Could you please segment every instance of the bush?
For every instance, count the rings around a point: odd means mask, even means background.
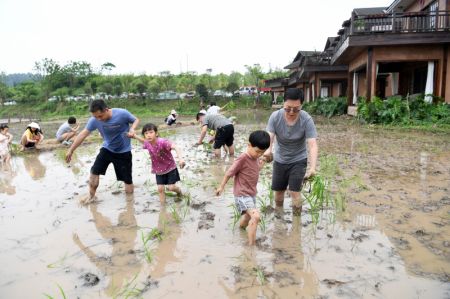
[[[450,105],[443,103],[431,104],[424,101],[424,97],[406,98],[395,96],[385,100],[375,97],[369,102],[363,100],[359,102],[357,110],[358,111],[357,118],[366,123],[393,124],[429,123],[446,124],[450,124]]]
[[[342,115],[347,113],[347,99],[343,97],[332,97],[328,98],[321,98],[316,100],[312,102],[304,103],[303,108],[306,111],[312,114],[321,115],[327,116],[329,118],[335,115]]]

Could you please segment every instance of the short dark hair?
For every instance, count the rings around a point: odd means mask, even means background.
[[[104,111],[108,108],[104,100],[99,99],[97,100],[93,100],[90,105],[90,112],[93,113],[99,111],[103,112]]]
[[[298,88],[289,88],[285,91],[284,96],[284,101],[291,100],[300,100],[301,103],[303,103],[304,99],[304,95],[303,90],[302,90]]]
[[[76,122],[76,118],[72,116],[68,118],[68,123],[71,124],[75,124]]]
[[[210,106],[215,106],[216,104],[216,102],[212,101],[214,102],[210,102]]]
[[[201,116],[206,115],[203,113],[199,112],[200,113],[197,113],[196,118],[197,122]]]
[[[156,125],[152,123],[148,123],[146,124],[145,124],[142,130],[142,136],[143,134],[144,136],[145,132],[153,130],[156,134],[158,131],[158,129]]]
[[[270,136],[266,131],[262,130],[258,130],[253,132],[252,132],[249,137],[249,143],[250,143],[252,147],[257,147],[262,150],[266,150],[270,145]]]
[[[0,130],[2,130],[6,128],[9,128],[7,124],[0,124]]]

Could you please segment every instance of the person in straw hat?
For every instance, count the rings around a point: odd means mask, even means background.
[[[39,125],[35,122],[31,122],[27,127],[21,138],[21,143],[20,141],[22,151],[27,148],[37,148],[36,146],[41,143],[44,139],[44,136],[42,131]]]

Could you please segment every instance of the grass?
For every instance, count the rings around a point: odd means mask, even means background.
[[[176,208],[178,207],[174,204],[172,204],[169,209],[170,209],[170,214],[171,214],[174,221],[178,224],[180,224],[185,218],[189,210],[189,205],[181,205],[180,208]]]
[[[64,291],[60,285],[58,284],[56,284],[60,292],[63,299],[66,299],[67,298]],[[49,299],[53,299],[56,298],[52,296],[45,293],[44,292],[44,296],[47,296],[45,297]]]
[[[137,273],[133,278],[133,279],[128,282],[126,282],[123,288],[117,292],[118,293],[113,296],[114,299],[121,298],[134,298],[138,297],[143,294],[142,293],[142,289],[137,288],[137,283],[135,283],[138,275]]]
[[[261,231],[265,233],[267,229],[267,227],[266,216],[262,214],[261,216],[260,214],[259,228],[260,226]]]
[[[236,223],[238,223],[240,219],[241,215],[235,204],[231,204],[227,206],[232,210],[233,224],[232,228],[234,229],[236,225]]]
[[[56,268],[63,267],[64,265],[64,263],[67,258],[67,253],[64,253],[66,254],[57,261],[53,263],[48,264],[47,267],[48,268]]]
[[[260,285],[264,285],[265,284],[267,280],[264,273],[262,268],[258,266],[258,267],[253,268],[254,272],[255,270],[257,280],[259,281]]]

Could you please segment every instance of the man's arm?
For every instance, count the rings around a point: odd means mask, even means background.
[[[200,145],[202,144],[203,140],[206,135],[208,127],[207,129],[207,125],[203,125],[201,130],[201,134],[199,140],[197,144]]]
[[[273,159],[272,150],[275,139],[275,134],[271,132],[268,132],[268,133],[270,137],[270,144],[268,149],[264,152],[263,156],[266,162],[271,162]]]
[[[90,133],[91,132],[86,129],[83,129],[77,136],[73,143],[66,154],[66,161],[68,164],[71,160],[72,156],[73,153],[76,149],[84,140]]]
[[[315,138],[310,138],[308,140],[307,138],[308,153],[309,155],[308,159],[309,163],[309,170],[305,173],[305,178],[309,178],[314,176],[316,173],[316,167],[318,155],[318,148],[317,139]]]
[[[138,125],[140,120],[137,117],[132,124],[130,128],[128,133],[127,134],[127,135],[130,139],[135,133],[135,131]]]
[[[179,164],[179,165],[181,169],[184,168],[185,164],[185,162],[183,158],[183,153],[181,149],[173,143],[171,145],[171,149],[175,150],[176,151]]]

